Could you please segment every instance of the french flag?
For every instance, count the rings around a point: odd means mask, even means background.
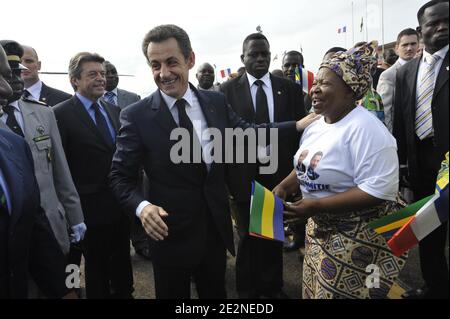
[[[231,75],[231,69],[229,68],[227,69],[219,71],[221,72],[221,77],[224,78],[225,78]]]
[[[346,26],[343,27],[338,29],[338,34],[342,33],[346,33]]]
[[[404,253],[415,246],[424,238],[445,222],[448,220],[449,208],[449,196],[448,183],[444,189],[434,195],[429,202],[422,207],[410,221],[406,224],[388,241],[388,245],[394,254],[399,257]]]
[[[314,74],[306,69],[301,67],[297,67],[295,76],[296,80],[296,83],[302,86],[303,91],[308,94],[309,94],[310,90],[311,90],[314,79]]]

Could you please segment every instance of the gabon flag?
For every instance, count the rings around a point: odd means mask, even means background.
[[[284,235],[283,214],[283,204],[281,199],[266,188],[254,180],[252,183],[252,189],[250,211],[250,219],[249,232],[252,236],[271,240],[284,241],[285,237]]]

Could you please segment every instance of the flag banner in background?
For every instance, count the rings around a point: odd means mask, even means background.
[[[221,75],[222,78],[226,78],[226,77],[230,76],[231,72],[231,70],[229,67],[228,69],[222,70],[220,71]]]
[[[252,181],[252,190],[250,210],[250,218],[249,233],[253,236],[266,239],[280,241],[284,241],[285,237],[284,235],[283,214],[283,205],[282,200],[256,181]]]

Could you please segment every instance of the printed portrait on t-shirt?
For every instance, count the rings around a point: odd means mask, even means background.
[[[315,180],[321,176],[315,172],[316,169],[319,163],[323,156],[323,154],[320,150],[319,152],[315,153],[311,159],[309,167],[307,171],[307,175],[310,180]]]
[[[297,163],[296,170],[297,168],[297,175],[303,175],[306,171],[306,167],[303,163],[303,162],[307,156],[309,152],[309,150],[303,150],[299,156]]]

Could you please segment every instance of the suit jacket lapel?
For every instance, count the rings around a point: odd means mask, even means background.
[[[410,72],[408,72],[409,74],[407,81],[407,86],[411,89],[410,93],[410,98],[409,109],[411,113],[413,119],[415,119],[416,106],[417,86],[417,81],[420,63],[421,61],[421,57],[420,57],[408,63],[406,67],[408,67]],[[414,124],[414,121],[410,122]]]
[[[282,118],[283,113],[284,109],[284,105],[286,105],[285,99],[286,99],[285,93],[282,86],[280,82],[276,80],[274,76],[270,75],[270,76],[272,87],[274,103],[274,122],[280,122],[280,118]]]
[[[40,101],[46,103],[47,105],[48,101],[48,90],[46,85],[42,82],[42,86],[39,99]]]
[[[0,136],[0,143],[2,144],[0,147],[7,152],[0,152],[0,161],[2,162],[4,169],[3,173],[5,177],[11,201],[11,217],[12,223],[11,221],[12,228],[20,217],[22,213],[23,200],[22,196],[26,195],[21,192],[23,188],[23,172],[22,167],[17,163],[21,163],[27,159],[23,159],[17,158],[13,151],[12,146],[7,140]]]
[[[120,127],[120,124],[118,120],[118,117],[113,115],[114,109],[112,109],[113,107],[117,108],[117,106],[112,106],[110,105],[106,102],[102,100],[100,102],[105,110],[108,116],[108,117],[112,124],[116,134],[117,134]]]
[[[434,90],[433,97],[437,97],[436,96],[443,87],[448,81],[449,77],[449,53],[448,51],[441,66],[437,79]]]
[[[253,100],[251,94],[248,78],[246,73],[240,77],[238,81],[236,90],[237,92],[236,94],[239,100],[239,107],[242,108],[241,112],[243,118],[251,122],[254,122],[255,116],[255,110],[253,104]]]
[[[150,103],[153,111],[158,113],[155,116],[155,120],[158,125],[170,135],[172,131],[178,127],[178,126],[173,117],[173,116],[164,100],[161,95],[160,91],[158,90],[152,94],[152,99]]]
[[[84,125],[89,128],[89,129],[96,137],[99,142],[102,142],[100,144],[106,148],[110,152],[111,148],[108,144],[102,137],[99,132],[97,127],[88,113],[84,106],[79,99],[75,96],[73,96],[72,99],[73,105],[72,103],[73,109],[73,110]]]

